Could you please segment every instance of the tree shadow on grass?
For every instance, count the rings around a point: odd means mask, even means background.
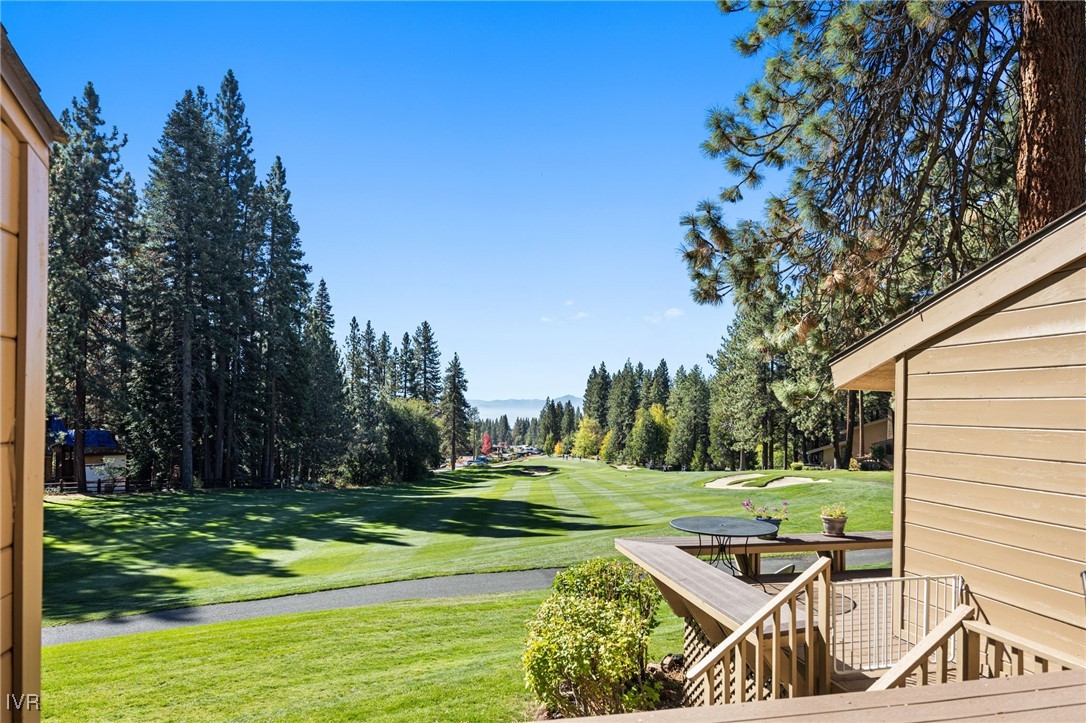
[[[479,482],[497,477],[524,478],[524,468],[472,470],[469,474],[444,474],[413,484],[320,492],[281,490],[249,491],[228,490],[49,501],[46,505],[45,612],[48,619],[110,616],[140,610],[155,610],[192,604],[192,591],[169,574],[174,569],[183,580],[185,570],[215,573],[258,581],[298,577],[274,552],[297,550],[301,544],[332,543],[380,550],[380,546],[406,547],[405,537],[414,533],[440,533],[487,539],[550,537],[629,527],[601,524],[594,516],[531,501],[487,496],[488,484],[475,496]]]

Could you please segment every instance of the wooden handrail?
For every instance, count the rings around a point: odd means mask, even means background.
[[[715,666],[725,661],[725,673],[730,669],[728,662],[733,654],[740,701],[744,698],[747,661],[753,668],[755,676],[754,698],[762,700],[767,683],[772,691],[783,685],[788,686],[794,695],[815,693],[815,680],[822,680],[827,688],[830,673],[828,637],[830,600],[828,594],[831,559],[823,558],[800,575],[698,662],[687,671],[686,678],[693,680],[704,674],[706,678],[708,705],[715,704]],[[802,641],[797,634],[795,600],[804,591],[808,592],[806,623]],[[807,646],[807,691],[801,690],[797,665],[797,649],[800,642]],[[814,609],[815,585],[819,577],[818,591],[822,599],[819,608],[819,624],[817,629],[810,618]],[[770,650],[766,650],[764,625],[771,617],[773,621]],[[731,702],[731,680],[724,680],[724,703]],[[770,681],[765,680],[766,657],[771,662]],[[786,633],[781,631],[782,613],[790,624]],[[788,644],[790,665],[785,665],[783,647]],[[751,648],[744,653],[744,642]]]
[[[955,609],[896,664],[885,673],[871,686],[869,690],[884,690],[904,686],[906,681],[918,668],[922,668],[921,673],[926,683],[928,657],[941,650],[940,660],[944,669],[940,673],[940,677],[945,677],[945,667],[947,659],[946,646],[965,621],[972,620],[976,613],[970,605],[960,605]]]
[[[994,642],[1003,647],[1028,655],[1040,664],[1045,672],[1052,666],[1066,670],[1086,669],[1086,661],[1074,659],[1050,648],[1009,632],[978,621],[966,621],[962,625],[969,634],[986,637],[990,643]],[[1014,675],[1019,675],[1024,672],[1021,668],[1023,660],[1018,656],[1012,656],[1012,662],[1017,661],[1018,669],[1009,671]],[[979,671],[967,671],[968,677],[979,676]],[[997,655],[1002,651],[997,650]]]

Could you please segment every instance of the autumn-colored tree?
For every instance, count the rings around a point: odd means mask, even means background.
[[[554,446],[554,455],[564,455],[564,446],[562,441],[558,440]]]
[[[482,445],[481,450],[484,455],[489,455],[492,449],[492,441],[491,436],[488,432],[484,432],[482,438]]]

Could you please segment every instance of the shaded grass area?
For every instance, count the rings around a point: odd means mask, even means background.
[[[49,647],[43,650],[43,700],[45,719],[140,721],[195,720],[218,721],[304,720],[309,721],[509,721],[529,719],[535,712],[524,683],[520,660],[526,635],[524,624],[549,592],[536,592],[396,603],[353,609],[292,615],[180,629]],[[653,660],[682,649],[681,621],[662,605],[650,653]]]
[[[44,615],[47,624],[437,575],[564,566],[598,556],[614,556],[614,537],[674,534],[667,521],[683,515],[715,514],[742,515],[741,500],[752,496],[758,503],[789,499],[792,516],[785,529],[796,532],[820,530],[819,506],[839,499],[850,507],[849,530],[889,529],[892,492],[877,473],[836,472],[833,483],[763,491],[706,489],[703,485],[723,473],[686,473],[615,469],[599,462],[545,459],[506,466],[444,473],[419,484],[322,492],[292,491],[219,491],[105,498],[53,497],[46,502]]]

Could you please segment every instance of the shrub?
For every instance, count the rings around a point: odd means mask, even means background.
[[[850,459],[849,468],[850,471],[860,471],[861,468],[859,462],[854,458]]]
[[[794,471],[799,471],[804,469],[804,463],[799,461],[790,463],[790,469]]]
[[[596,598],[555,594],[546,600],[528,626],[529,635],[523,659],[528,686],[540,701],[565,716],[610,714],[624,711],[622,700],[628,682],[638,675],[638,652],[645,641],[641,625],[629,612],[629,608]]]
[[[651,630],[656,626],[655,613],[660,598],[650,578],[632,564],[621,561],[597,559],[576,566],[556,576],[552,593],[528,625],[528,638],[523,658],[527,686],[549,709],[565,716],[611,714],[653,705],[659,697],[656,685],[645,681],[644,673]]]
[[[647,634],[656,627],[655,611],[660,600],[660,594],[649,576],[637,566],[625,561],[596,558],[571,567],[556,575],[553,586],[553,594],[597,599],[632,608],[644,625]]]

